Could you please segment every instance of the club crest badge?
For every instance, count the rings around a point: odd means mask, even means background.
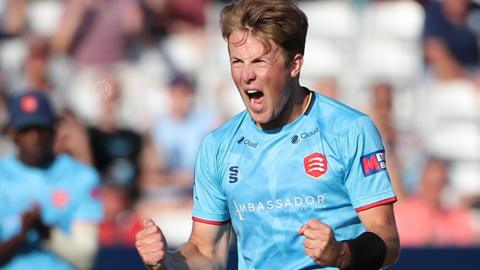
[[[58,190],[53,191],[52,195],[52,199],[53,205],[57,208],[63,209],[64,208],[67,206],[70,200],[68,192],[64,191],[66,190],[56,189]]]
[[[313,178],[317,179],[324,175],[327,172],[328,168],[328,163],[325,155],[317,152],[316,152],[309,155],[304,158],[304,167],[306,174]]]

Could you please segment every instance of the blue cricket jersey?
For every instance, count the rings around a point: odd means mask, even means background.
[[[214,224],[221,224],[231,220],[233,228],[237,235],[239,269],[323,269],[304,253],[303,236],[298,235],[299,228],[310,219],[318,219],[332,227],[337,241],[354,238],[366,230],[356,213],[378,205],[395,202],[396,198],[386,168],[384,149],[378,131],[367,115],[315,92],[308,111],[293,122],[278,129],[264,131],[258,128],[245,110],[208,135],[203,141],[199,151],[195,174],[193,220]]]
[[[79,162],[66,155],[59,155],[48,169],[42,169],[24,166],[17,158],[11,156],[0,159],[0,241],[5,241],[18,234],[21,229],[21,214],[36,203],[41,209],[41,216],[45,224],[57,227],[68,234],[71,228],[72,223],[76,221],[85,221],[98,223],[103,218],[103,211],[98,193],[98,189],[100,182],[99,177],[94,169]],[[12,260],[0,268],[4,270],[23,270],[27,269],[46,270],[74,270],[73,266],[49,251],[42,248],[39,237],[36,231],[31,231],[27,237],[27,241],[22,245]]]

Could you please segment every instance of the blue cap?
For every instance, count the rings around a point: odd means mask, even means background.
[[[56,121],[56,116],[53,111],[47,96],[37,91],[35,91],[16,96],[11,99],[8,105],[10,125],[17,129],[17,130],[32,126],[53,127]]]

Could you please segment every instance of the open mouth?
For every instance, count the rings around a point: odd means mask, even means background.
[[[264,95],[261,91],[253,89],[249,89],[251,90],[247,90],[246,93],[249,99],[251,104],[261,104],[263,100]]]

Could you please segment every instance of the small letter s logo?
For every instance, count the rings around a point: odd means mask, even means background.
[[[229,178],[229,183],[236,183],[238,180],[238,168],[240,167],[236,166],[231,166],[229,169],[230,173]]]

